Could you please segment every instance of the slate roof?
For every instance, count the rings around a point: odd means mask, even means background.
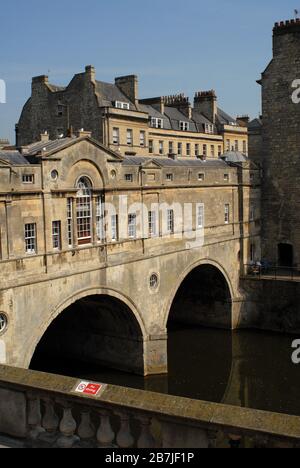
[[[1,161],[1,160],[6,162],[10,164],[11,165],[28,165],[29,163],[26,159],[20,152],[15,150],[16,151],[0,151],[0,163]]]
[[[236,119],[235,119],[222,110],[223,109],[218,108],[218,117],[219,123],[224,125],[228,125],[237,124]]]
[[[259,129],[262,127],[262,120],[260,118],[256,118],[250,122],[248,126],[249,131],[250,130]]]
[[[193,119],[196,123],[201,125],[202,126],[206,124],[212,124],[212,122],[208,119],[201,113],[196,109],[194,109],[193,112]]]
[[[123,163],[124,166],[138,166],[143,165],[152,161],[157,164],[163,167],[189,167],[193,168],[195,167],[204,169],[205,167],[212,168],[222,168],[227,167],[227,163],[220,159],[209,159],[205,161],[199,159],[195,159],[181,158],[174,160],[170,158],[160,157],[155,158],[151,157],[143,157],[136,156],[132,157],[125,157]]]
[[[98,94],[99,106],[111,106],[115,101],[119,101],[130,104],[130,110],[136,110],[135,106],[119,88],[114,84],[104,82],[100,81],[96,81],[96,93]]]
[[[40,141],[32,144],[27,147],[28,151],[25,155],[32,156],[36,155],[39,153],[43,151],[46,153],[52,151],[59,150],[59,149],[64,147],[69,143],[75,139],[75,137],[71,137],[67,138],[64,138],[56,140],[46,142],[42,142]]]
[[[230,151],[221,156],[222,159],[227,162],[235,163],[246,162],[248,161],[248,157],[244,154],[240,152],[238,152]]]
[[[179,111],[178,108],[165,106],[165,114],[168,118],[171,124],[171,128],[174,130],[180,130],[180,122],[188,122],[189,124],[189,131],[193,132],[197,132],[197,128],[194,121],[189,119],[186,115]]]

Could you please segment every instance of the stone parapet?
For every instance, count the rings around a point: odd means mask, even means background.
[[[58,376],[3,366],[0,366],[0,392],[6,392],[6,405],[0,406],[0,433],[11,438],[13,444],[14,439],[23,440],[23,447],[52,447],[73,448],[77,447],[124,448],[178,448],[267,447],[298,447],[300,443],[300,417],[253,410],[165,395],[109,385],[104,385],[97,396],[75,392],[80,382],[73,378]],[[17,427],[14,422],[15,415],[22,415]]]

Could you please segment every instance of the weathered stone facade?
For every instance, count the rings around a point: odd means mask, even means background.
[[[68,135],[72,126],[75,130],[81,128],[91,132],[93,137],[111,149],[125,155],[135,155],[146,156],[150,153],[154,155],[164,156],[172,154],[189,157],[201,156],[216,159],[226,151],[240,151],[247,155],[248,147],[247,118],[235,119],[218,108],[215,91],[196,92],[193,108],[188,98],[183,95],[170,96],[139,100],[138,79],[134,75],[116,78],[114,84],[106,83],[96,80],[95,67],[87,66],[84,73],[76,74],[67,87],[61,87],[50,84],[47,76],[34,77],[32,81],[32,94],[23,109],[16,131],[17,146],[26,145],[38,140],[41,133],[47,131],[52,139]]]
[[[188,275],[203,265],[209,266],[220,274],[229,292],[228,303],[222,305],[222,299],[212,299],[214,314],[214,325],[235,328],[251,323],[246,300],[239,286],[240,267],[249,262],[251,245],[256,244],[257,261],[260,257],[260,171],[247,161],[239,162],[176,158],[125,158],[98,143],[87,134],[81,133],[76,137],[50,141],[47,135],[42,135],[41,141],[22,149],[22,154],[12,151],[0,152],[0,218],[1,234],[0,311],[8,322],[0,337],[0,362],[27,368],[42,338],[58,317],[65,317],[67,324],[64,329],[64,318],[55,331],[56,341],[51,344],[55,357],[60,353],[144,374],[163,373],[167,371],[167,328],[170,311],[177,292]],[[192,239],[186,239],[174,220],[174,229],[166,235],[161,216],[157,215],[155,226],[147,235],[137,226],[133,233],[127,214],[125,219],[120,210],[120,202],[125,196],[130,207],[134,203],[142,203],[146,208],[146,225],[152,219],[149,215],[154,203],[171,205],[175,201],[182,206],[186,203],[204,206],[200,215],[194,210],[190,216]],[[116,207],[117,219],[100,211],[103,201]],[[192,244],[201,223],[204,236],[204,244]],[[201,303],[196,302],[188,307],[197,307],[201,315]],[[201,284],[195,283],[195,291],[201,291]],[[82,186],[84,180],[89,182],[88,188]],[[107,220],[103,227],[101,215]]]
[[[263,256],[271,263],[299,267],[300,263],[300,219],[299,215],[300,203],[300,161],[299,157],[300,139],[300,105],[294,102],[292,96],[295,90],[293,86],[294,81],[300,77],[300,64],[299,60],[300,46],[300,21],[293,20],[275,25],[273,33],[273,58],[261,78],[263,111],[262,121],[263,125],[263,169],[264,173],[262,190],[263,248]]]
[[[248,124],[249,142],[249,159],[257,165],[262,168],[263,160],[263,148],[262,125],[262,118],[257,118],[252,121]]]

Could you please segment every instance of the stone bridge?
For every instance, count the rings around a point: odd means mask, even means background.
[[[203,325],[232,329],[249,324],[247,301],[240,287],[240,265],[246,263],[244,227],[240,209],[243,192],[239,183],[238,169],[220,161],[212,163],[199,161],[193,172],[205,172],[206,186],[202,188],[200,179],[194,182],[188,170],[175,161],[165,161],[165,166],[150,162],[132,164],[86,137],[59,143],[48,151],[46,142],[42,155],[28,148],[26,157],[30,164],[2,167],[3,174],[10,170],[11,177],[0,193],[1,243],[2,255],[0,277],[0,310],[3,324],[0,336],[0,357],[1,363],[24,368],[33,367],[37,359],[44,358],[55,360],[62,358],[79,359],[145,375],[167,373],[167,345],[168,327],[173,322]],[[170,203],[173,198],[192,201],[196,199],[205,205],[204,246],[192,246],[183,238],[163,235],[159,226],[157,235],[128,238],[120,233],[115,240],[110,237],[111,225],[105,226],[105,239],[97,239],[96,235],[99,231],[96,202],[100,195],[113,202],[120,193],[126,193],[136,201],[141,198],[147,206],[153,199]],[[76,181],[84,175],[92,181],[91,205],[94,217],[89,242],[79,242],[78,214]],[[36,225],[35,251],[24,254],[24,225]],[[34,174],[34,184],[31,188],[15,187],[23,172]],[[140,181],[129,188],[121,184],[128,173]],[[179,176],[168,188],[162,182],[170,171]],[[231,182],[227,188],[215,180],[224,180],[224,172],[229,173]],[[73,200],[73,218],[66,215],[68,200]],[[231,214],[224,224],[224,204],[228,202]],[[54,226],[60,226],[59,242],[55,236]],[[48,174],[59,177],[59,182],[51,180]],[[153,174],[159,174],[159,181],[153,182]]]
[[[238,280],[229,261],[232,249],[238,249],[238,244],[234,242],[202,249],[201,253],[196,250],[168,253],[149,257],[143,253],[143,241],[136,241],[131,247],[139,259],[124,263],[105,262],[105,252],[101,247],[77,252],[75,257],[83,265],[81,271],[65,273],[63,263],[58,274],[48,272],[43,279],[37,275],[27,283],[19,281],[2,291],[2,309],[9,310],[9,328],[1,338],[2,360],[17,367],[29,367],[36,350],[56,358],[63,356],[75,357],[147,375],[167,372],[167,329],[170,315],[184,322],[221,326],[235,327],[239,324],[242,299],[238,287]],[[211,287],[218,281],[228,294],[226,303],[216,296],[215,301],[207,306],[191,295],[183,296],[175,303],[176,294],[188,279],[196,297],[203,289],[197,279],[204,279],[205,274],[210,275]],[[159,273],[159,287],[153,292],[149,285],[149,278],[153,272]],[[205,307],[210,307],[211,316],[206,316]],[[17,267],[17,261],[9,265]],[[65,266],[69,265],[66,254]],[[121,247],[116,245],[111,251]],[[219,263],[222,256],[223,264]]]

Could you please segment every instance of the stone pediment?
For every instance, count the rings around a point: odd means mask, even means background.
[[[160,169],[163,167],[159,163],[151,159],[151,160],[148,161],[142,164],[143,169],[148,170],[155,170]]]
[[[97,141],[92,138],[88,136],[76,138],[68,138],[63,140],[59,140],[51,141],[44,143],[40,143],[32,145],[29,149],[28,155],[33,156],[44,158],[60,158],[62,152],[72,147],[81,144],[83,141],[97,148],[106,154],[110,161],[111,162],[122,162],[124,158],[118,153],[111,150]]]

